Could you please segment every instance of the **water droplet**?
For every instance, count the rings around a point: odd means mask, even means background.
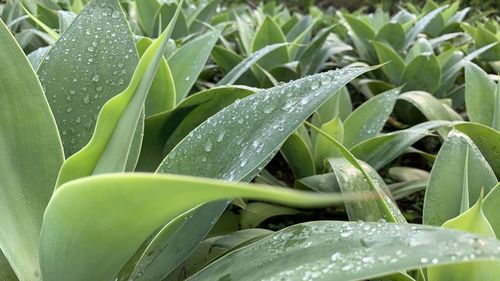
[[[88,104],[90,102],[90,98],[88,94],[83,97],[83,102],[84,104]]]
[[[342,254],[338,252],[337,252],[333,254],[332,253],[331,260],[333,261],[337,261],[342,258]]]
[[[247,158],[243,158],[240,164],[240,167],[243,167],[247,164],[248,160]]]
[[[225,133],[225,131],[221,131],[218,136],[217,138],[217,142],[220,142],[224,139],[226,131]]]
[[[113,19],[114,17],[116,19],[120,17],[120,15],[119,11],[115,10],[111,15]]]
[[[190,76],[187,76],[185,79],[185,81],[189,81],[190,80]]]
[[[310,88],[311,90],[315,90],[319,88],[320,84],[319,83],[315,81],[315,82],[312,83]]]
[[[98,74],[94,74],[92,78],[92,81],[98,82],[99,80],[100,79]]]
[[[97,92],[102,92],[103,91],[103,87],[101,86],[97,86],[96,89]]]
[[[212,149],[213,145],[211,141],[209,140],[211,139],[208,139],[205,144],[204,147],[204,148],[206,152],[210,152]]]
[[[425,263],[424,264],[429,262],[429,259],[425,257],[422,257],[420,260],[421,263]]]

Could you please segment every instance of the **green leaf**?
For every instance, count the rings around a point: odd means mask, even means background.
[[[205,28],[207,23],[210,23],[210,20],[215,13],[217,8],[222,1],[223,0],[211,0],[206,2],[206,4],[200,6],[194,14],[188,19],[189,27],[189,32],[193,33],[201,31]]]
[[[274,51],[287,45],[287,43],[277,43],[279,44],[268,45],[261,49],[257,51],[247,58],[239,63],[216,84],[219,85],[230,85],[234,83],[248,70],[253,66],[256,62],[265,57]]]
[[[314,147],[314,157],[316,165],[320,171],[323,170],[325,160],[330,157],[337,157],[341,155],[338,150],[335,146],[331,145],[330,141],[323,136],[322,135],[318,135],[315,140]],[[320,129],[327,133],[329,135],[337,140],[342,143],[344,138],[344,127],[341,120],[337,118],[332,119],[332,120],[321,125]]]
[[[171,281],[184,280],[215,260],[233,251],[262,239],[274,232],[264,229],[244,229],[238,231],[227,234],[227,235],[212,237],[203,241],[193,254],[178,269],[167,277],[162,280],[164,281]]]
[[[153,36],[155,32],[155,17],[158,12],[161,8],[160,3],[156,0],[144,0],[135,2],[137,8],[138,18],[139,23],[146,35]]]
[[[476,30],[474,45],[475,49],[479,49],[493,43],[497,43],[494,47],[484,53],[480,55],[484,60],[493,61],[497,60],[500,56],[500,46],[498,37],[490,31],[483,27],[479,26]]]
[[[259,224],[269,218],[277,216],[289,215],[293,215],[299,213],[299,211],[295,209],[287,207],[275,205],[267,203],[259,202],[252,202],[247,205],[247,207],[240,212],[240,222],[241,228],[250,228],[259,226]]]
[[[492,258],[500,259],[498,248],[500,244],[496,239],[484,238],[478,235],[434,227],[407,224],[402,224],[324,221],[325,222],[312,222],[293,226],[277,232],[254,244],[227,255],[205,268],[190,279],[192,281],[229,278],[242,281],[251,280],[284,279],[299,280],[311,278],[318,280],[340,280],[345,281],[364,280],[427,265],[431,266],[441,264],[463,263],[465,259],[469,261],[488,260]]]
[[[434,54],[433,49],[430,42],[426,39],[422,38],[419,38],[410,49],[407,53],[405,58],[405,62],[408,63],[412,61],[415,58],[420,55],[432,55]]]
[[[417,21],[414,25],[406,34],[404,48],[407,49],[411,46],[410,45],[414,43],[414,41],[418,34],[422,32],[435,17],[439,15],[442,11],[448,7],[448,4],[433,10],[427,14]]]
[[[401,76],[405,68],[405,64],[403,60],[391,47],[384,44],[373,41],[372,43],[376,51],[379,63],[383,63],[390,62],[383,66],[382,69],[389,79],[393,84],[400,84]]]
[[[136,170],[153,172],[163,160],[167,153],[171,151],[176,145],[194,129],[211,116],[231,104],[236,100],[254,94],[256,90],[251,88],[238,86],[227,86],[223,87],[213,88],[193,95],[182,101],[175,109],[146,118],[145,123],[144,138],[138,165]]]
[[[495,187],[489,192],[484,200],[483,205],[483,210],[485,215],[487,219],[494,231],[496,237],[500,237],[500,214],[497,209],[500,203],[500,183],[497,183]]]
[[[375,136],[381,131],[387,119],[391,113],[400,92],[400,88],[396,88],[385,92],[374,97],[364,103],[348,116],[344,123],[344,127],[349,129],[345,130],[343,143],[346,147],[350,148],[359,143],[365,140]]]
[[[142,128],[144,104],[158,68],[161,62],[180,9],[162,34],[146,51],[142,57],[129,85],[124,91],[107,102],[103,107],[97,119],[95,131],[89,143],[81,150],[66,160],[61,168],[57,182],[57,186],[74,179],[97,174],[125,171],[129,159],[137,160],[139,149],[141,145],[142,134],[138,133],[139,141],[134,140],[138,129]]]
[[[389,191],[383,180],[374,169],[365,163],[361,163],[363,168],[371,178],[374,184],[376,190],[372,190],[372,188],[361,171],[343,158],[336,158],[334,159],[329,159],[329,163],[335,174],[341,190],[344,193],[358,193],[363,198],[354,202],[345,202],[347,213],[351,221],[363,220],[364,221],[378,221],[382,219],[393,220],[399,223],[405,223],[406,221],[396,205],[389,196]]]
[[[380,42],[386,42],[396,50],[400,50],[403,48],[405,36],[405,33],[400,23],[394,23],[390,22],[390,23],[385,24],[378,32],[375,38],[375,40],[379,41]]]
[[[412,91],[401,94],[398,99],[409,103],[417,109],[430,121],[438,120],[455,121],[462,121],[461,117],[457,114],[451,114],[440,101],[430,94],[422,91]],[[450,130],[446,128],[440,128],[438,131],[444,139]]]
[[[357,51],[359,52],[361,58],[370,61],[374,61],[375,53],[369,41],[375,39],[375,33],[367,23],[353,16],[345,14],[342,14],[342,16],[347,25],[349,32]]]
[[[91,137],[95,125],[95,121],[101,107],[111,98],[125,89],[131,78],[138,61],[135,46],[130,29],[118,1],[114,0],[94,0],[88,4],[48,53],[38,69],[38,74],[51,108],[56,120],[67,158],[87,144]]]
[[[34,71],[21,49],[5,24],[0,19],[0,75],[1,79],[0,88],[0,120],[2,120],[0,127],[0,192],[0,248],[20,280],[41,280],[38,259],[38,239],[44,210],[51,197],[59,169],[63,159],[63,152],[56,125],[43,91]]]
[[[314,175],[315,171],[315,166],[313,157],[311,149],[306,140],[298,133],[296,132],[291,135],[288,138],[284,143],[280,151],[292,170],[296,178],[300,178],[309,176]]]
[[[376,170],[379,170],[402,154],[412,145],[424,137],[430,134],[427,129],[414,126],[414,127],[404,130],[397,131],[371,138],[361,142],[351,148],[351,152],[359,159],[364,161],[370,165]]]
[[[190,41],[177,50],[168,60],[168,64],[173,71],[173,81],[175,81],[176,97],[176,104],[180,103],[183,99],[187,97],[192,87],[195,83],[204,67],[208,59],[213,48],[218,40],[221,31],[216,30],[200,36]]]
[[[40,240],[40,262],[44,279],[73,281],[82,280],[113,280],[120,269],[149,235],[164,223],[184,212],[206,202],[232,198],[243,197],[258,200],[265,200],[303,207],[328,205],[343,200],[339,194],[322,195],[256,185],[252,185],[173,175],[129,174],[110,174],[99,176],[89,177],[68,182],[56,190],[46,210]]]
[[[472,140],[479,149],[486,159],[492,168],[498,178],[500,178],[500,146],[498,146],[498,139],[500,139],[500,132],[489,127],[476,123],[467,122],[455,125],[455,129],[464,133]]]
[[[159,113],[170,110],[175,106],[176,99],[175,98],[175,87],[173,77],[169,67],[165,58],[162,58],[155,75],[145,103],[145,112],[146,116],[150,116]],[[137,42],[137,48],[140,56],[142,57],[148,48],[153,44],[153,40],[147,38],[143,38]]]
[[[262,90],[235,103],[216,114],[196,128],[173,149],[157,170],[161,173],[183,174],[225,179],[231,181],[249,181],[258,174],[259,169],[269,162],[282,144],[299,126],[307,118],[328,99],[342,87],[354,78],[370,70],[370,68],[349,68],[318,74],[269,89]],[[180,263],[198,244],[204,237],[225,208],[229,202],[220,202],[203,205],[181,219],[183,223],[173,227],[167,226],[157,235],[167,232],[176,233],[159,242],[144,254],[145,258],[137,270],[145,276],[149,268],[159,267],[167,273]],[[270,107],[274,107],[270,112]]]
[[[500,108],[497,108],[495,102],[495,97],[496,85],[488,76],[486,72],[476,65],[472,63],[468,63],[465,67],[465,98],[467,111],[470,121],[480,123],[492,127],[495,113],[496,111],[500,111]]]
[[[500,276],[500,261],[490,261],[486,262],[476,262],[464,264],[452,265],[434,267],[427,269],[429,281],[438,281],[447,279],[457,281],[472,281],[493,280],[499,276]],[[478,202],[465,212],[461,214],[457,217],[446,221],[443,225],[444,228],[448,228],[461,230],[479,234],[485,237],[491,237],[495,238],[495,234],[482,209],[483,201],[483,196],[481,192]]]
[[[433,166],[425,196],[423,214],[423,220],[425,224],[434,225],[441,225],[446,221],[459,215],[460,214],[462,197],[467,195],[463,193],[464,186],[468,193],[468,198],[478,198],[482,188],[488,193],[497,182],[495,175],[479,150],[470,138],[458,131],[452,130],[440,150]],[[464,171],[468,171],[467,176],[467,181],[464,181]]]
[[[251,49],[253,53],[269,45],[276,44],[285,43],[286,39],[283,33],[275,21],[271,17],[266,17],[264,21],[256,32],[252,42]],[[290,55],[286,47],[282,47],[272,52],[267,56],[259,60],[258,63],[264,70],[271,70],[273,67],[287,63],[290,61]]]
[[[432,93],[438,88],[440,80],[441,72],[439,63],[437,59],[434,55],[426,56],[428,55],[419,55],[407,65],[402,74],[402,81],[405,85],[403,91],[419,90],[428,92]],[[423,72],[426,75],[422,75]]]

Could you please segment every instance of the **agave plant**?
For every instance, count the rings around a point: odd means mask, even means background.
[[[351,49],[340,43],[320,13],[309,16],[295,15],[282,6],[267,3],[256,10],[232,8],[215,17],[221,1],[131,1],[121,4],[118,0],[24,1],[0,5],[0,107],[0,154],[3,160],[0,169],[0,280],[218,280],[444,280],[493,280],[498,277],[500,219],[498,213],[500,164],[498,155],[500,87],[477,65],[465,62],[465,100],[469,123],[430,93],[400,87],[381,92],[353,110],[348,84],[371,72],[384,71],[388,65],[371,67],[357,65],[319,73],[334,53]],[[392,167],[393,176],[402,180],[400,187],[391,187],[378,172],[406,153],[416,151],[411,145],[436,131],[443,142],[439,153],[428,157],[434,164],[431,172],[420,176],[416,189],[414,171],[406,167]],[[278,231],[257,228],[266,218],[334,205],[345,208],[349,221],[328,220],[296,224]],[[422,189],[422,181],[425,189],[423,224],[409,224],[395,202],[396,191],[400,197]],[[401,130],[387,131],[383,128],[400,101],[415,107],[428,121]],[[313,189],[308,191],[260,184],[285,185],[264,167],[280,152],[294,174],[296,188]],[[242,229],[233,229],[228,207],[233,203],[244,209],[237,219]],[[213,71],[213,61],[220,69]]]

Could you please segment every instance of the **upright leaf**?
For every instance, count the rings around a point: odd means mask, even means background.
[[[408,64],[405,68],[402,74],[402,83],[405,83],[404,91],[419,90],[428,92],[432,93],[438,88],[440,80],[441,75],[441,71],[439,63],[437,59],[434,55],[419,55]],[[425,75],[421,74],[425,73]]]
[[[57,183],[58,186],[68,181],[98,173],[124,172],[130,159],[137,160],[142,140],[142,133],[137,134],[138,129],[142,128],[144,105],[149,91],[162,59],[178,15],[180,11],[180,7],[170,23],[162,34],[146,51],[142,57],[129,85],[124,91],[106,103],[98,116],[95,132],[89,143],[81,150],[66,160],[61,168]]]
[[[127,87],[138,61],[136,49],[131,32],[126,19],[117,0],[93,0],[85,8],[52,48],[45,57],[38,70],[39,77],[52,110],[56,119],[66,156],[70,156],[86,145],[92,136],[97,116],[104,103]]]
[[[264,21],[259,28],[256,33],[253,39],[252,44],[252,52],[255,52],[269,45],[274,44],[285,43],[286,39],[283,33],[280,28],[272,18],[266,17]],[[290,61],[290,55],[286,47],[281,47],[274,51],[264,58],[260,59],[258,62],[259,65],[269,72],[273,67],[287,63]]]
[[[180,103],[189,93],[192,87],[196,82],[208,59],[212,50],[216,43],[220,34],[220,31],[216,30],[200,36],[190,41],[177,50],[168,60],[168,63],[171,69],[173,69],[172,76],[175,83],[176,95],[176,104]]]
[[[446,221],[459,215],[460,214],[462,200],[464,185],[468,191],[468,198],[478,198],[482,188],[488,193],[497,182],[497,180],[494,173],[473,141],[463,133],[453,130],[449,135],[440,150],[432,169],[425,195],[423,215],[423,220],[425,224],[436,225],[441,225]],[[467,182],[464,181],[464,171],[467,171]]]
[[[56,125],[43,91],[34,71],[21,49],[5,24],[0,20],[0,93],[0,159],[0,225],[0,247],[20,281],[41,280],[38,258],[38,241],[44,210],[50,199],[53,191],[58,172],[63,160],[63,152]],[[7,270],[1,274],[8,274]]]
[[[476,65],[472,63],[468,63],[465,67],[465,96],[467,112],[470,120],[488,126],[492,127],[495,114],[496,111],[500,113],[500,108],[498,108],[495,102],[495,97],[496,85],[488,76],[486,72]]]
[[[385,92],[374,97],[369,100],[356,109],[355,111],[348,116],[344,123],[344,127],[346,128],[344,135],[344,145],[349,148],[365,140],[377,135],[381,131],[393,109],[395,103],[400,92],[400,88],[396,88]]]

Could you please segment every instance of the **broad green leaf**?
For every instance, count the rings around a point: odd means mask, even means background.
[[[386,275],[390,273],[426,266],[488,260],[492,258],[500,259],[498,247],[500,243],[495,239],[458,231],[426,226],[405,224],[324,221],[295,225],[273,234],[258,242],[227,255],[205,268],[189,280],[193,281],[230,278],[234,280],[299,280],[315,278],[313,280],[340,280],[345,281],[364,280]]]
[[[269,45],[257,51],[244,60],[239,63],[216,84],[219,85],[230,85],[234,83],[248,70],[258,61],[274,51],[275,50],[283,47],[287,45],[287,43],[279,43],[277,44]]]
[[[434,18],[439,15],[439,13],[448,7],[448,4],[433,10],[427,14],[417,21],[414,25],[406,34],[404,48],[407,49],[413,44],[415,39],[419,33],[421,33]]]
[[[453,121],[462,121],[461,117],[457,114],[451,114],[440,101],[430,94],[422,91],[409,91],[411,92],[406,92],[400,95],[398,99],[409,103],[417,109],[430,121],[438,120]],[[437,130],[444,139],[449,132],[449,129],[445,128],[441,128]]]
[[[493,122],[496,111],[500,111],[500,108],[496,107],[495,100],[495,92],[497,87],[493,81],[489,78],[487,73],[479,67],[471,62],[465,65],[465,98],[467,111],[470,121],[493,127]],[[494,129],[500,129],[500,127]]]
[[[318,74],[269,89],[262,90],[235,103],[214,115],[195,129],[172,150],[157,171],[161,173],[183,174],[225,179],[231,181],[249,181],[257,175],[260,168],[269,162],[282,144],[299,126],[308,117],[337,91],[354,78],[370,70],[370,68],[349,68]],[[182,224],[171,228],[167,226],[160,232],[175,232],[164,241],[159,241],[155,247],[144,253],[145,260],[138,269],[146,275],[148,268],[160,267],[167,274],[185,258],[198,244],[204,237],[225,208],[229,202],[219,202],[204,205],[196,209],[188,216],[182,218]],[[265,113],[271,106],[275,107],[269,113]]]
[[[221,31],[216,30],[200,36],[190,41],[178,49],[168,60],[168,65],[173,71],[172,73],[176,91],[176,103],[179,104],[183,99],[187,97],[192,87],[195,83],[204,67],[209,57],[211,52],[217,41]]]
[[[317,135],[314,145],[314,157],[317,169],[321,171],[324,167],[324,162],[327,158],[332,157],[339,157],[340,154],[337,148],[330,143],[330,141],[321,135]],[[321,125],[320,129],[328,134],[342,143],[344,138],[344,127],[341,120],[337,118],[332,119],[332,120]]]
[[[324,174],[316,174],[316,175],[300,179],[295,182],[295,188],[302,189],[319,191],[320,192],[340,192],[340,190],[336,177],[334,173],[326,173]]]
[[[350,35],[355,45],[357,50],[362,58],[369,61],[374,61],[375,57],[375,53],[369,41],[375,39],[375,33],[367,23],[351,15],[343,14],[342,16],[346,23],[350,33]]]
[[[179,8],[171,22],[162,34],[146,51],[143,55],[129,85],[124,91],[107,102],[103,107],[97,119],[95,131],[89,143],[81,150],[66,160],[61,168],[57,182],[57,186],[77,178],[98,174],[125,171],[129,159],[137,160],[139,149],[141,145],[142,134],[139,132],[139,142],[135,140],[137,130],[142,128],[144,104],[158,68],[161,62],[180,9]]]
[[[455,129],[464,133],[470,138],[472,139],[475,144],[479,149],[486,159],[492,168],[498,178],[500,178],[500,146],[497,145],[500,138],[500,132],[489,127],[476,123],[467,122],[455,125]]]
[[[0,88],[0,156],[0,227],[0,247],[20,281],[41,280],[38,258],[38,244],[39,234],[42,223],[43,212],[51,197],[59,169],[63,161],[63,152],[56,125],[43,91],[34,71],[21,49],[5,24],[0,19],[0,75],[1,79]]]
[[[364,161],[370,165],[376,170],[379,170],[402,154],[412,145],[424,137],[430,135],[429,131],[423,128],[417,128],[416,127],[393,132],[368,139],[357,144],[351,148],[351,152],[359,159]]]
[[[500,261],[490,261],[486,262],[475,262],[464,264],[433,267],[428,269],[428,275],[429,281],[438,281],[447,279],[457,281],[472,281],[493,280],[500,276]],[[476,204],[475,204],[465,212],[454,218],[447,221],[443,224],[444,228],[456,229],[479,234],[485,237],[491,237],[495,238],[495,234],[482,209],[483,201],[482,193],[481,195]]]
[[[46,210],[40,240],[40,262],[44,279],[73,281],[82,280],[95,280],[112,281],[120,269],[149,235],[164,223],[184,212],[206,202],[232,198],[243,197],[258,200],[267,200],[283,204],[294,205],[301,207],[316,206],[323,206],[342,201],[342,197],[338,194],[322,195],[256,185],[252,185],[173,175],[129,174],[110,174],[84,178],[69,182],[57,189]]]
[[[403,72],[401,81],[405,84],[403,91],[419,90],[428,92],[432,93],[438,88],[440,80],[441,72],[440,66],[437,58],[433,55],[419,55],[406,66]],[[425,73],[425,75],[421,74]]]
[[[159,113],[170,110],[174,107],[176,102],[175,95],[175,87],[173,77],[165,58],[162,58],[157,70],[145,103],[145,112],[146,116],[150,116]],[[152,45],[153,41],[148,38],[142,38],[137,44],[137,48],[140,56],[143,56],[147,49]]]
[[[396,51],[389,46],[384,44],[373,41],[372,43],[376,51],[379,63],[383,63],[390,62],[382,67],[382,69],[392,83],[397,85],[400,84],[401,76],[405,68],[405,64],[403,60]]]
[[[475,198],[479,198],[480,190],[484,188],[485,192],[489,192],[497,182],[495,175],[479,150],[470,138],[457,130],[451,131],[439,152],[436,160],[433,166],[425,196],[423,214],[423,223],[431,225],[441,225],[446,221],[459,215],[461,208],[462,197]],[[463,189],[468,190],[468,194],[464,194]],[[467,171],[466,176],[464,176],[465,171]]]
[[[137,9],[138,17],[138,21],[143,30],[146,34],[150,36],[154,35],[155,31],[155,17],[158,12],[161,8],[160,3],[156,0],[144,0],[140,1],[135,2]]]
[[[384,25],[378,32],[375,39],[380,42],[385,42],[389,44],[393,48],[397,51],[402,49],[404,43],[405,37],[405,33],[400,23],[395,23],[391,22]]]
[[[145,125],[144,138],[138,165],[137,170],[153,172],[158,166],[166,155],[169,152],[185,137],[194,129],[211,116],[234,102],[234,101],[255,93],[256,89],[238,86],[227,86],[210,89],[193,95],[184,100],[174,109],[170,111],[151,116],[145,119]]]
[[[304,137],[296,132],[291,135],[288,138],[284,143],[280,151],[292,170],[296,178],[300,178],[309,176],[314,175],[315,171],[315,164],[312,152],[310,147]]]
[[[400,88],[396,88],[385,92],[374,97],[364,103],[350,114],[344,122],[344,126],[346,129],[344,133],[344,141],[343,143],[346,147],[350,148],[357,144],[378,134],[384,126],[387,119],[391,113],[400,92]]]
[[[500,183],[496,183],[498,184],[489,192],[484,200],[483,205],[483,210],[485,215],[487,219],[494,231],[497,238],[500,237],[500,214],[498,211],[498,207],[500,203]]]
[[[479,26],[476,30],[474,45],[475,48],[478,49],[493,43],[498,43],[494,47],[479,56],[486,60],[493,61],[497,60],[500,56],[500,44],[498,44],[499,40],[498,35],[493,34],[492,32],[483,27]]]
[[[322,29],[316,35],[311,41],[303,52],[298,59],[301,65],[302,73],[305,74],[313,74],[317,72],[313,70],[320,68],[329,53],[329,47],[328,50],[323,49],[325,42],[330,34],[334,27],[333,26]],[[351,49],[353,49],[348,45],[346,46]]]
[[[409,63],[410,62],[415,58],[420,55],[432,55],[434,54],[432,46],[428,40],[423,38],[419,38],[413,45],[407,53],[405,59],[405,63]]]
[[[406,221],[396,205],[388,195],[389,191],[383,180],[374,169],[364,163],[361,164],[372,180],[377,190],[372,190],[373,187],[370,186],[361,172],[344,158],[329,159],[329,164],[336,176],[340,188],[343,193],[354,193],[365,194],[363,199],[352,202],[346,202],[345,205],[350,220],[353,221],[361,220],[366,221],[378,221],[382,219],[390,221],[394,221],[400,223],[405,223]]]
[[[101,107],[111,98],[125,89],[131,78],[138,61],[136,50],[130,29],[118,1],[114,0],[94,0],[88,4],[48,53],[38,69],[38,74],[48,100],[57,123],[67,158],[86,145],[92,136],[95,125],[95,121]]]
[[[273,19],[267,16],[264,21],[255,34],[252,42],[251,49],[253,53],[267,46],[272,44],[276,44],[285,43],[286,39],[283,33],[279,27]],[[283,46],[283,47],[277,49],[272,52],[267,56],[259,60],[258,63],[262,68],[268,71],[272,69],[273,67],[287,63],[290,61],[290,55],[287,48]]]

